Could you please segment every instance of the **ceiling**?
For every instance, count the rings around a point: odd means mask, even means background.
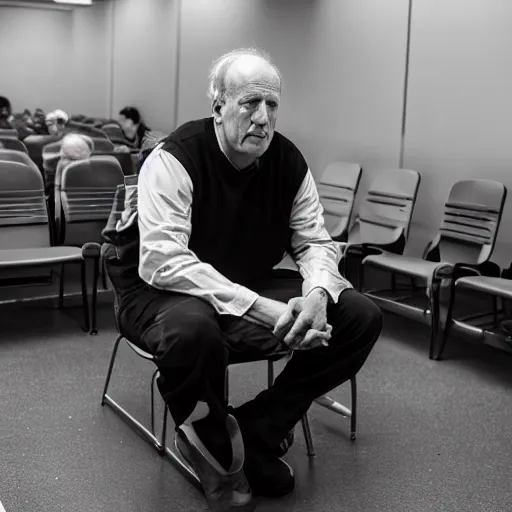
[[[51,4],[58,5],[52,0],[8,0],[9,3],[16,3],[20,4],[29,3],[33,4],[37,3],[44,4]],[[93,0],[93,3],[98,3],[103,1],[105,0]],[[64,5],[65,4],[61,4],[59,5]],[[0,4],[2,3],[0,0]]]

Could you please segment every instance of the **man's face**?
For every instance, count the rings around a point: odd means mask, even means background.
[[[226,79],[229,85],[225,100],[218,111],[213,113],[220,128],[223,140],[230,154],[241,160],[254,161],[266,151],[273,137],[280,98],[280,80],[274,68],[264,61],[260,59],[233,64]]]
[[[133,121],[123,115],[120,115],[118,119],[122,129],[125,134],[129,136],[132,136],[135,132],[136,127]]]

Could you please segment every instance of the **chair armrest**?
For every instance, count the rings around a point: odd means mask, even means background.
[[[99,243],[93,242],[86,242],[82,247],[82,256],[84,259],[87,258],[99,258],[101,253],[101,246]]]

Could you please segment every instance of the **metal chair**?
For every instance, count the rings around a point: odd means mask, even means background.
[[[116,339],[109,366],[102,396],[101,405],[108,405],[133,428],[151,443],[161,456],[167,454],[180,470],[184,470],[189,476],[198,481],[198,477],[176,452],[167,445],[166,440],[167,419],[168,409],[164,405],[163,422],[160,437],[156,434],[155,423],[155,383],[159,375],[158,369],[154,372],[151,381],[151,425],[150,430],[136,419],[108,394],[108,389],[114,366],[120,342],[124,340],[129,347],[140,357],[148,361],[154,362],[154,357],[146,351],[142,350],[121,334]],[[315,457],[313,441],[307,415],[307,412],[301,419],[307,450],[308,457]],[[268,366],[268,386],[272,386],[274,379],[274,362],[289,355],[288,351],[280,351],[266,359]],[[356,398],[355,377],[351,380],[352,386],[353,414],[351,414],[351,440],[355,439],[356,416],[355,414]],[[226,397],[229,397],[229,369],[227,370],[225,383]],[[350,414],[349,410],[342,406],[337,412],[345,416]],[[263,359],[255,359],[244,363],[261,361]]]
[[[420,314],[424,317],[430,317],[430,331],[429,354],[430,359],[440,359],[443,346],[436,356],[434,351],[440,325],[440,286],[443,279],[450,280],[450,297],[449,315],[453,307],[453,295],[455,284],[458,278],[468,274],[479,274],[484,264],[488,263],[493,251],[507,193],[506,187],[498,182],[487,180],[462,180],[453,185],[446,203],[442,222],[437,235],[430,246],[429,252],[437,250],[440,256],[439,261],[428,261],[424,259],[394,254],[387,252],[377,255],[366,256],[362,265],[370,265],[383,270],[405,275],[420,281],[425,285],[429,298],[429,308],[420,308],[401,303],[401,299],[394,299],[380,296],[374,293],[366,293],[380,303],[397,312],[410,312]]]
[[[371,184],[353,224],[349,231],[347,240],[345,244],[340,244],[343,250],[342,257],[342,264],[343,274],[346,274],[347,256],[356,255],[363,259],[366,255],[385,250],[399,254],[403,253],[409,233],[413,212],[421,179],[420,174],[416,171],[405,169],[389,169],[381,171]],[[363,266],[358,266],[356,288],[360,290],[364,277],[364,270]]]
[[[324,217],[326,228],[333,240],[340,241],[345,241],[350,220],[352,215],[355,197],[359,186],[362,172],[361,165],[353,163],[334,162],[327,166],[323,173],[318,185],[318,191],[324,210]]]
[[[62,171],[58,170],[55,180],[55,215],[56,237],[57,243],[72,246],[81,246],[87,242],[102,243],[102,231],[110,215],[114,201],[117,187],[124,183],[124,176],[120,164],[114,157],[106,156],[92,156],[89,160],[74,162],[65,167]],[[92,294],[91,334],[97,334],[96,317],[97,284],[100,266],[100,255],[94,261],[94,284]],[[60,271],[64,274],[64,267]]]
[[[97,248],[99,254],[99,244],[87,245],[81,248],[65,246],[51,247],[49,223],[41,173],[35,167],[18,162],[0,161],[0,248],[0,271],[8,270],[10,279],[29,268],[48,267],[58,264],[80,263],[81,271],[82,305],[86,331],[89,331],[89,316],[86,275],[86,259],[93,256]],[[61,280],[59,306],[63,307],[63,284]]]
[[[512,347],[510,334],[505,334],[495,331],[499,326],[501,312],[498,308],[497,299],[512,301],[512,280],[499,277],[477,275],[473,276],[460,277],[454,281],[454,286],[449,305],[440,348],[437,359],[441,359],[452,329],[455,328],[469,335],[479,337],[485,344],[512,354]],[[456,300],[457,290],[464,290],[475,291],[486,294],[492,298],[492,311],[467,316],[463,318],[455,319],[453,313]],[[484,320],[483,325],[474,325],[469,321]],[[490,321],[485,318],[491,317]]]

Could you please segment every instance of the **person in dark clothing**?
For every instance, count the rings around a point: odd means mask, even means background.
[[[316,399],[354,376],[365,362],[382,330],[381,312],[373,302],[355,290],[338,272],[339,251],[325,229],[322,209],[313,176],[301,152],[288,138],[274,131],[281,94],[281,75],[268,56],[256,49],[233,51],[217,60],[210,73],[209,95],[212,103],[212,117],[186,123],[162,141],[148,155],[138,176],[127,177],[122,217],[111,219],[104,233],[106,266],[117,296],[119,329],[127,338],[155,356],[161,376],[157,384],[176,424],[176,446],[181,455],[197,472],[212,510],[254,510],[253,494],[276,498],[294,490],[293,470],[281,458],[288,447],[289,433]],[[292,356],[272,387],[236,409],[228,406],[223,390],[228,363],[262,358],[284,348],[292,349]],[[288,251],[300,271],[275,269]]]
[[[12,120],[13,120],[12,113],[12,108],[9,99],[3,96],[0,96],[0,129],[13,129]]]
[[[136,149],[141,149],[145,136],[151,130],[142,121],[140,113],[135,107],[124,107],[119,113],[119,123],[128,142]]]

